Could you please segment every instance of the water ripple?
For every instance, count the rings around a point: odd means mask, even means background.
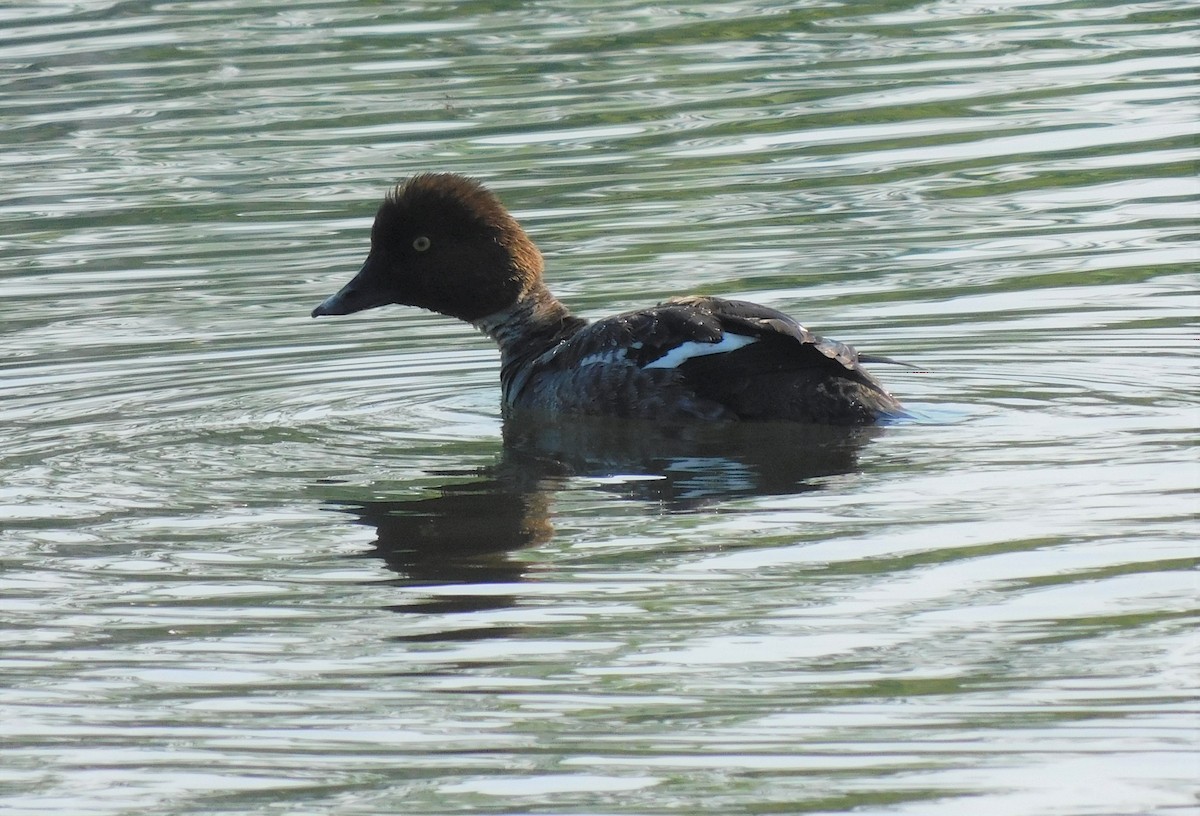
[[[1194,806],[1196,289],[1196,13],[1183,1],[1089,4],[1056,0],[1003,8],[955,0],[878,4],[543,2],[534,4],[177,2],[165,5],[89,0],[0,8],[0,214],[0,334],[0,538],[6,812],[528,812],[776,811],[958,813],[964,811],[1153,813]],[[919,418],[852,436],[517,425],[500,420],[495,351],[471,328],[405,308],[314,322],[308,312],[362,263],[374,204],[397,178],[426,168],[471,172],[495,187],[544,249],[552,288],[590,317],[693,290],[748,298],[794,313],[815,330],[919,367],[875,369]]]

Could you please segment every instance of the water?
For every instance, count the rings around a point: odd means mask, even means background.
[[[1196,365],[1197,15],[1191,3],[667,3],[309,3],[277,6],[244,2],[31,4],[0,9],[0,280],[0,558],[0,802],[6,813],[652,814],[657,813],[1166,814],[1200,812],[1197,689]],[[497,356],[485,339],[442,317],[397,308],[314,322],[307,313],[357,269],[375,203],[394,179],[427,168],[472,173],[498,189],[547,253],[552,289],[583,314],[594,317],[691,291],[748,298],[795,314],[819,332],[920,367],[875,369],[918,418],[871,430],[502,425],[498,409]]]

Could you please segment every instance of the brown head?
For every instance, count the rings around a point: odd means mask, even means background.
[[[392,303],[416,306],[472,322],[512,306],[526,293],[539,287],[543,268],[541,253],[496,197],[475,180],[449,173],[418,174],[397,186],[378,209],[372,229],[370,252],[361,270],[349,283],[314,309],[312,316],[341,315]]]

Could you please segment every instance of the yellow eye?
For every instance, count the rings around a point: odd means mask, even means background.
[[[422,235],[415,238],[412,245],[417,252],[425,252],[431,245],[431,240],[426,236]]]

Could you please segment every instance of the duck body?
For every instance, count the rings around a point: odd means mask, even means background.
[[[467,321],[494,339],[501,351],[501,386],[505,408],[557,415],[585,415],[664,420],[770,420],[860,425],[903,414],[902,405],[862,367],[853,347],[819,337],[782,312],[749,302],[711,297],[681,297],[590,323],[571,314],[544,286],[541,253],[494,196],[473,180],[451,174],[422,174],[402,183],[381,205],[372,228],[372,250],[357,277],[314,309],[313,316],[346,314],[391,303],[419,306]]]

